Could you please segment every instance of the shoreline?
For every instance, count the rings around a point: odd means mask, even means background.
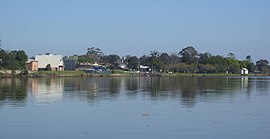
[[[26,75],[20,74],[1,74],[0,77],[1,78],[25,77],[26,78],[45,78],[64,77],[245,77],[243,76],[250,77],[257,77],[261,76],[263,77],[267,77],[270,75],[256,74],[251,74],[247,75],[235,74],[215,73],[217,74],[211,73],[87,73],[79,71],[39,71],[41,72],[30,73]]]

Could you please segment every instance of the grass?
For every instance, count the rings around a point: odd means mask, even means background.
[[[220,76],[218,77],[223,76],[242,76],[239,74],[233,74],[219,73],[166,73],[163,75],[168,76],[214,76],[212,77],[216,76]]]
[[[35,73],[30,74],[30,76],[66,76],[72,77],[83,76],[97,76],[95,77],[104,76],[112,77],[129,76],[141,76],[141,74],[135,73],[129,73],[128,71],[116,70],[115,70],[111,73],[86,73],[83,71],[39,71]],[[219,77],[234,76],[242,76],[239,74],[234,74],[218,73],[214,74],[210,73],[174,73],[162,73],[158,75],[167,76],[197,76],[195,77],[206,76],[215,77],[215,76]]]
[[[34,75],[45,75],[43,76],[48,75],[63,76],[74,76],[83,74],[87,74],[85,72],[81,71],[38,71],[38,72],[31,74]]]
[[[113,70],[112,73],[115,74],[129,74],[128,71],[118,70]]]

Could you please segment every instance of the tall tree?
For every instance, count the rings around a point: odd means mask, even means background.
[[[17,51],[15,59],[19,62],[20,68],[23,69],[25,68],[25,63],[27,62],[28,58],[28,57],[23,50],[18,50],[20,51]]]
[[[3,60],[4,62],[4,67],[8,69],[15,70],[19,69],[20,67],[20,66],[19,62],[14,58],[17,56],[13,54],[15,53],[8,53],[6,57],[5,56]]]
[[[250,55],[246,56],[246,61],[252,62],[252,59]]]
[[[182,61],[189,64],[194,63],[196,63],[196,57],[198,53],[195,49],[194,47],[190,46],[187,47],[182,49],[178,54],[182,57]]]
[[[0,48],[0,69],[4,67],[5,67],[5,65],[4,60],[7,55],[7,54],[5,50]]]
[[[139,61],[141,65],[148,66],[149,66],[150,61],[150,57],[146,55],[142,55],[144,56],[141,56],[139,60],[141,61]]]
[[[228,70],[230,73],[240,73],[240,64],[238,60],[230,58],[227,58]]]
[[[160,72],[160,70],[164,69],[164,63],[159,59],[160,53],[160,52],[155,51],[151,51],[150,54],[149,65],[151,68],[153,73],[154,72]]]
[[[226,58],[235,59],[236,59],[236,57],[234,53],[230,53],[226,55],[229,56]]]
[[[260,59],[260,60],[256,62],[256,65],[258,69],[260,72],[261,73],[263,74],[268,73],[267,68],[268,70],[269,64],[268,60]]]
[[[170,60],[171,64],[177,64],[181,62],[181,59],[182,58],[178,57],[177,53],[172,53],[170,56]]]
[[[100,59],[103,55],[103,53],[100,48],[90,47],[91,48],[87,48],[87,52],[86,56],[83,56],[88,58],[84,58],[86,59],[89,59],[89,61],[98,62],[99,62]]]
[[[158,52],[154,50],[155,51],[151,51],[150,54],[151,57],[156,58],[160,56],[160,52]]]
[[[245,57],[247,58],[246,59],[240,62],[241,66],[241,68],[246,68],[250,71],[248,72],[254,73],[255,71],[255,65],[252,61],[252,59],[250,55],[249,55]]]
[[[227,71],[228,69],[228,65],[227,61],[228,63],[227,59],[222,56],[218,55],[214,56],[211,56],[209,60],[209,64],[214,65],[216,70],[216,73],[220,73],[219,72],[223,73]]]
[[[4,49],[0,49],[0,65],[1,65],[0,67],[3,68],[14,70],[16,70],[21,69],[19,70],[25,69],[25,64],[28,58],[28,57],[23,50],[18,50],[20,51],[15,50],[11,51],[11,52],[3,50]]]
[[[97,55],[103,55],[103,54],[100,48],[90,47],[91,48],[87,48],[87,55],[94,55],[92,54]]]
[[[127,68],[130,70],[134,70],[138,69],[139,63],[139,59],[135,56],[131,56],[126,58],[127,64]]]
[[[213,56],[209,53],[207,51],[206,53],[202,53],[198,54],[199,56],[199,63],[202,64],[208,64],[211,56]]]
[[[106,59],[106,62],[110,64],[112,66],[109,66],[113,69],[114,69],[118,68],[119,64],[120,57],[118,55],[112,54],[113,55],[108,55]]]
[[[171,64],[170,58],[171,58],[169,54],[165,53],[162,53],[159,57],[159,58],[163,63],[169,65],[167,64]]]

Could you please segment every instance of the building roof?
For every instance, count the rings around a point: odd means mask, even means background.
[[[78,60],[78,56],[66,56],[62,59],[65,60]]]
[[[38,68],[46,68],[47,65],[50,64],[52,68],[53,67],[57,67],[65,65],[63,64],[62,55],[50,54],[46,53],[48,54],[42,55],[36,55],[36,56],[35,60],[38,61]]]
[[[32,59],[28,59],[26,63],[37,62],[39,61]]]

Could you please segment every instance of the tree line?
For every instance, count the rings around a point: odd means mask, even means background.
[[[78,62],[81,63],[87,62],[88,63],[96,63],[105,65],[111,69],[118,69],[122,65],[126,65],[126,70],[131,71],[135,71],[139,70],[140,65],[149,66],[152,72],[169,72],[192,73],[240,73],[241,68],[245,68],[249,70],[249,72],[253,73],[270,74],[270,68],[268,60],[264,59],[259,60],[254,63],[250,55],[246,56],[246,60],[238,60],[233,53],[229,53],[226,57],[219,55],[214,55],[208,52],[204,53],[198,52],[195,48],[191,46],[187,46],[177,53],[169,54],[165,52],[151,51],[149,55],[144,55],[140,57],[128,55],[124,57],[114,54],[107,55],[103,54],[102,50],[94,47],[88,48],[86,54],[78,55]],[[27,54],[22,50],[15,50],[11,51],[5,50],[0,48],[0,68],[3,69],[19,70],[25,69],[25,64],[28,58]]]
[[[219,55],[214,55],[208,52],[204,53],[198,52],[195,48],[191,46],[187,46],[177,53],[169,54],[165,52],[151,51],[149,55],[144,55],[140,57],[128,55],[124,57],[121,57],[115,54],[108,55],[104,55],[101,49],[93,47],[87,49],[87,53],[84,55],[80,55],[78,60],[79,62],[102,63],[112,69],[118,69],[120,64],[124,64],[127,66],[127,70],[132,71],[139,70],[139,65],[150,66],[152,72],[170,72],[193,73],[231,73],[235,74],[240,73],[242,68],[245,68],[249,70],[249,72],[253,73],[270,74],[270,68],[268,60],[262,59],[254,63],[250,55],[246,56],[246,60],[240,60],[236,59],[236,57],[233,53],[229,53],[226,57]]]
[[[11,51],[5,50],[0,48],[0,69],[18,70],[23,70],[27,69],[25,67],[25,63],[27,62],[28,58],[27,53],[26,55],[25,51],[21,50],[15,50]]]

